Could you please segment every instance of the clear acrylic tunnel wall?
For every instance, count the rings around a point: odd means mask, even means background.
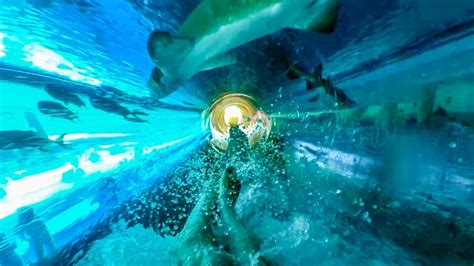
[[[39,227],[44,226],[54,244],[56,264],[68,264],[79,261],[98,240],[114,235],[112,228],[121,222],[115,219],[125,204],[170,177],[173,171],[208,144],[209,133],[203,113],[217,97],[228,92],[246,93],[257,99],[260,106],[273,120],[273,133],[283,139],[285,156],[293,167],[289,175],[302,176],[314,185],[292,188],[294,203],[304,205],[310,199],[318,197],[344,211],[321,213],[328,219],[348,219],[366,234],[369,228],[381,226],[381,220],[399,219],[404,224],[412,215],[422,223],[432,220],[432,225],[410,225],[415,233],[422,229],[438,231],[449,230],[454,225],[468,236],[474,236],[474,139],[472,131],[474,123],[474,5],[469,1],[420,0],[414,1],[343,1],[336,32],[327,35],[304,31],[285,30],[238,48],[236,52],[243,65],[201,73],[167,98],[156,100],[150,93],[147,84],[153,64],[149,58],[146,45],[149,33],[155,29],[173,32],[200,1],[82,0],[0,0],[0,130],[3,135],[0,144],[0,251],[5,259],[12,250],[25,265],[39,261],[33,242],[21,236],[20,228],[27,212],[33,212]],[[456,117],[463,126],[451,131],[420,128],[397,132],[379,141],[381,131],[390,126],[370,117],[371,124],[355,123],[353,113],[341,114],[330,100],[315,101],[315,92],[306,90],[304,80],[289,80],[272,65],[283,57],[309,70],[322,62],[324,74],[369,116],[379,116],[385,106],[396,104],[407,113],[413,112],[430,87],[436,90],[435,106]],[[331,265],[368,262],[354,255],[349,259],[330,260],[337,230],[344,239],[347,230],[338,228],[326,234],[308,234],[304,228],[318,228],[318,223],[302,216],[294,216],[289,224],[276,224],[265,232],[285,232],[273,237],[293,242],[279,246],[284,251],[301,263],[309,263],[317,257]],[[395,247],[382,258],[376,255],[371,243],[367,249],[374,263],[403,264],[408,261],[416,265],[434,261],[405,259],[413,252],[418,256],[431,257],[407,243],[421,240],[397,238],[396,227],[387,226],[377,231],[384,244]],[[78,96],[80,101],[66,104],[73,118],[57,118],[40,111],[39,101],[57,101],[46,88],[59,88]],[[388,210],[383,213],[367,202],[379,183],[383,175]],[[93,106],[103,98],[112,99],[122,107],[109,111]],[[446,261],[452,265],[470,260],[473,252],[461,248],[457,257]],[[308,255],[303,252],[311,242],[329,246],[318,254]],[[150,230],[148,237],[158,237],[156,246],[163,248],[170,244]],[[34,134],[34,140],[17,138],[21,134]],[[392,168],[380,168],[381,163],[391,161]],[[133,261],[118,256],[118,264]],[[363,252],[357,247],[349,253]],[[144,236],[139,242],[152,241]],[[418,235],[429,234],[421,230]]]

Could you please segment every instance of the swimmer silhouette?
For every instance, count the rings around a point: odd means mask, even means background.
[[[45,225],[42,221],[38,219],[32,208],[27,207],[19,210],[18,223],[19,236],[25,240],[29,242],[30,248],[33,252],[37,260],[39,265],[47,265],[50,260],[54,258],[55,252],[55,247],[52,239]]]
[[[0,266],[19,266],[23,265],[22,261],[19,256],[15,253],[16,245],[8,242],[5,235],[0,233]]]

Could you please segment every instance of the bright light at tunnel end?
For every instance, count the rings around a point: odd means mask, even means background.
[[[247,135],[249,145],[252,146],[262,139],[267,139],[271,130],[272,122],[265,113],[259,109],[255,99],[248,95],[239,93],[231,93],[223,96],[214,101],[207,113],[203,118],[203,124],[209,124],[211,132],[211,137],[209,143],[214,149],[220,152],[226,150],[228,145],[229,133],[231,127],[238,126],[240,130]]]
[[[227,106],[224,111],[224,118],[226,125],[230,126],[236,126],[241,124],[242,122],[242,113],[239,107],[234,105],[229,105],[231,106]]]

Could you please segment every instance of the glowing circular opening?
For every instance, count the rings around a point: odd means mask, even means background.
[[[224,111],[224,120],[227,126],[236,126],[241,124],[242,122],[242,114],[241,110],[238,106],[232,105],[228,106],[227,106]]]
[[[256,101],[250,96],[238,93],[230,93],[222,96],[215,101],[203,115],[203,121],[209,125],[211,133],[211,137],[209,143],[213,148],[219,151],[225,151],[228,145],[229,133],[231,127],[238,126],[241,131],[248,137],[248,142],[251,147],[255,145],[259,140],[268,138],[271,128],[272,123],[269,117],[263,111],[259,109]]]

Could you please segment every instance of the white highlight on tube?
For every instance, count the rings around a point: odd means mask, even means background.
[[[20,208],[41,202],[51,197],[55,194],[72,188],[76,184],[72,183],[65,183],[63,180],[63,174],[69,171],[81,169],[84,175],[75,177],[81,181],[86,181],[82,178],[95,174],[109,172],[118,168],[122,163],[134,160],[137,152],[141,151],[143,155],[149,154],[155,151],[178,144],[194,136],[190,135],[183,138],[139,150],[129,146],[124,147],[125,152],[117,154],[111,154],[108,150],[97,151],[93,148],[88,149],[81,154],[78,158],[78,167],[73,166],[71,163],[67,163],[61,167],[41,173],[32,175],[26,176],[18,180],[13,180],[7,176],[8,183],[2,186],[6,193],[5,197],[0,200],[0,220],[14,213]],[[120,136],[125,134],[71,134],[70,140],[92,137],[99,135],[103,137]],[[93,153],[99,156],[98,160],[91,161],[90,158]],[[59,136],[50,136],[49,138],[53,140]],[[96,179],[91,179],[86,182],[92,182]]]
[[[47,71],[56,73],[60,75],[69,77],[72,81],[78,81],[86,83],[97,86],[101,84],[101,82],[94,78],[86,76],[87,70],[76,68],[71,62],[67,60],[59,54],[36,43],[32,43],[23,47],[25,53],[25,57],[22,61],[31,62],[32,65]]]
[[[6,194],[4,198],[0,200],[0,219],[1,219],[15,212],[19,208],[26,206],[45,200],[57,192],[71,188],[73,184],[66,184],[61,182],[62,176],[63,173],[75,168],[69,163],[61,167],[41,173],[27,176],[19,180],[12,180],[8,178],[8,183],[2,188],[5,190]]]
[[[77,133],[75,134],[66,134],[64,137],[64,141],[70,141],[82,139],[99,138],[109,138],[124,137],[129,136],[129,134],[121,133],[99,133],[95,134],[81,133]],[[48,136],[48,138],[53,141],[57,139],[60,135],[52,135]]]
[[[4,40],[5,40],[7,36],[5,33],[1,33],[0,31],[0,58],[5,57],[6,55],[6,48],[4,44]]]
[[[168,142],[158,145],[150,147],[143,148],[142,153],[144,155],[148,154],[154,151],[158,150],[171,146],[175,145],[186,140],[190,138],[192,136],[189,136],[176,140]]]

